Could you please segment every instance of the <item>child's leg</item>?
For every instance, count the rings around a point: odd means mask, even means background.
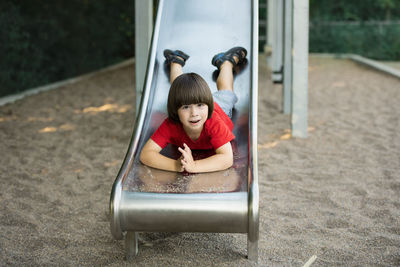
[[[220,65],[220,71],[217,80],[217,86],[218,90],[229,90],[233,91],[233,83],[234,79],[233,74],[233,65],[230,61],[226,61]]]
[[[217,85],[218,91],[213,93],[214,100],[231,119],[232,117],[232,111],[234,106],[238,99],[234,91],[234,75],[233,71],[235,66],[239,65],[243,63],[247,54],[246,48],[241,47],[234,47],[228,50],[228,51],[216,54],[212,59],[211,63],[219,69],[219,74],[217,80]]]
[[[166,59],[166,64],[169,64],[170,68],[170,83],[172,83],[179,75],[183,74],[183,72],[182,68],[185,64],[186,61],[189,57],[190,56],[179,50],[175,50],[175,51],[169,49],[165,49],[167,50],[164,50],[164,55]]]
[[[233,91],[233,78],[234,80],[233,72],[233,68],[238,65],[244,62],[247,52],[245,48],[241,47],[234,47],[229,50],[225,52],[220,53],[214,56],[212,60],[212,64],[218,68],[220,72],[217,80],[217,86],[218,90],[229,90]]]
[[[170,83],[172,84],[175,79],[180,75],[183,74],[183,70],[181,65],[177,63],[171,62],[170,67]]]

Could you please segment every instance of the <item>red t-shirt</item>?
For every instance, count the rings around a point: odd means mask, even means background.
[[[159,127],[151,137],[151,139],[155,142],[162,148],[166,147],[170,143],[183,148],[183,142],[187,144],[192,151],[197,149],[202,150],[213,149],[215,150],[228,142],[232,141],[235,137],[232,131],[234,126],[230,118],[225,113],[217,103],[214,103],[214,110],[211,118],[206,120],[202,131],[199,138],[194,142],[185,132],[181,123],[177,123],[167,118]]]

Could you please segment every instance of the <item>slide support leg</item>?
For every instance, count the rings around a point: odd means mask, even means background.
[[[247,251],[248,257],[248,259],[254,262],[258,262],[258,240],[251,240],[255,238],[251,238],[250,235],[250,234],[248,234],[247,247],[248,253]]]
[[[139,233],[135,232],[128,231],[125,237],[125,248],[126,260],[130,260],[134,258],[138,253],[138,234]]]

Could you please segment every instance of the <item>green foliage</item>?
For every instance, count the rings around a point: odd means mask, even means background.
[[[378,20],[380,21],[394,19],[400,19],[400,0],[354,0],[350,1],[346,0],[338,0],[334,1],[330,0],[310,0],[310,16],[311,20],[336,21],[367,21]]]
[[[94,0],[59,0],[55,1],[37,0],[22,1],[12,0],[1,0],[0,5],[0,24],[0,48],[2,52],[2,58],[0,62],[0,96],[18,92],[37,86],[71,77],[103,67],[133,56],[134,46],[134,9],[134,2],[121,0],[98,1]]]
[[[309,42],[311,52],[345,53],[353,53],[362,55],[371,58],[381,60],[400,60],[400,24],[389,25],[349,24],[338,25],[322,24],[320,25],[314,25],[310,27]]]
[[[326,0],[310,0],[310,39],[309,43],[311,52],[346,53],[356,53],[368,57],[381,60],[400,60],[400,24],[398,23],[400,19],[400,0],[355,0],[351,1],[341,0],[334,1]]]

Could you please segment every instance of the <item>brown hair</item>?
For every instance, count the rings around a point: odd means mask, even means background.
[[[213,112],[214,106],[213,97],[210,89],[205,80],[199,75],[195,73],[186,73],[182,74],[176,78],[171,85],[168,97],[168,102],[167,106],[168,112],[168,117],[175,122],[179,122],[178,110],[181,106],[186,105],[201,103],[207,104],[208,108],[208,118],[210,118]]]

